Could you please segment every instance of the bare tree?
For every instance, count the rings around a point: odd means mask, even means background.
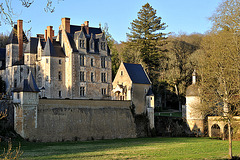
[[[204,38],[203,43],[204,55],[203,53],[204,58],[202,58],[202,65],[199,70],[202,78],[201,79],[200,88],[202,101],[203,103],[202,109],[204,109],[207,114],[220,116],[222,120],[226,120],[228,124],[229,138],[229,158],[232,158],[232,131],[234,119],[234,116],[239,115],[240,107],[239,103],[240,93],[240,63],[239,65],[240,57],[239,51],[240,47],[240,36],[233,33],[229,31],[222,30],[217,33],[212,33]]]
[[[0,2],[0,16],[1,14],[0,26],[3,23],[8,24],[12,26],[14,25],[14,18],[16,15],[16,9],[12,8],[12,0],[3,0],[3,2]],[[50,12],[50,13],[54,12],[55,9],[54,4],[53,2],[57,1],[57,2],[62,1],[64,0],[47,0],[46,5],[44,9],[45,12]],[[21,5],[26,8],[32,7],[31,6],[34,2],[34,0],[19,0],[20,5]]]

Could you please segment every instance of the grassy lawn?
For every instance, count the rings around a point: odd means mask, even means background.
[[[220,140],[205,138],[140,138],[138,139],[129,139],[107,140],[92,141],[78,142],[67,142],[49,143],[45,143],[21,142],[21,149],[24,153],[20,158],[25,160],[32,159],[62,159],[60,160],[69,159],[222,159],[227,158],[228,152],[228,142]],[[240,156],[240,141],[233,141],[233,156]],[[3,151],[4,143],[0,143],[1,145],[1,151]]]

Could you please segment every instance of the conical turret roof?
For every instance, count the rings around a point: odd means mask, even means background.
[[[22,80],[22,82],[18,85],[16,89],[13,90],[13,92],[40,92],[40,90],[38,88],[34,78],[31,71],[30,72],[27,78],[27,79]]]

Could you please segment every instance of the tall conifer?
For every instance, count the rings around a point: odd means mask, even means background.
[[[128,45],[133,45],[136,49],[136,50],[140,52],[140,56],[144,64],[145,68],[150,76],[151,79],[155,79],[156,73],[155,71],[159,70],[161,57],[165,56],[164,55],[163,52],[165,51],[160,49],[160,45],[161,46],[166,42],[162,42],[163,39],[165,39],[165,34],[160,31],[165,30],[166,26],[165,23],[161,23],[162,18],[157,16],[156,14],[156,10],[152,8],[148,2],[147,4],[143,5],[139,12],[138,13],[138,18],[134,20],[131,23],[130,33],[126,35],[128,36],[129,41]]]

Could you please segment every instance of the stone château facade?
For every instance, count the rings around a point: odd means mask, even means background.
[[[30,71],[31,71],[38,87],[41,91],[41,97],[53,98],[86,99],[98,99],[109,98],[112,89],[111,84],[112,80],[111,73],[111,58],[105,35],[100,28],[89,27],[89,22],[87,21],[80,26],[70,24],[70,18],[62,18],[62,24],[60,25],[58,34],[54,37],[54,31],[52,26],[48,26],[44,34],[38,34],[37,37],[32,37],[28,40],[23,30],[23,21],[21,20],[15,25],[10,35],[8,44],[6,47],[6,67],[3,68],[0,73],[6,83],[6,87],[8,94],[19,85],[23,79],[26,79]]]

